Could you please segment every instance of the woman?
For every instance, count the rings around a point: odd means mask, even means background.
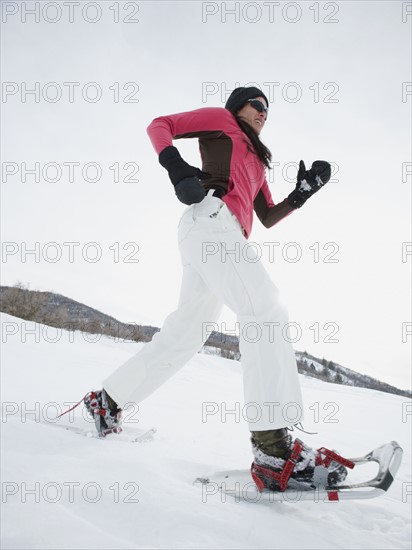
[[[300,161],[296,187],[283,202],[274,205],[265,176],[265,167],[269,168],[271,154],[259,138],[267,120],[269,102],[262,91],[254,87],[241,87],[233,91],[224,108],[207,108],[156,118],[147,130],[161,165],[167,170],[178,199],[188,206],[181,218],[178,229],[178,239],[183,268],[183,276],[178,308],[167,317],[162,328],[145,347],[104,381],[104,390],[90,393],[85,400],[86,409],[96,418],[96,425],[101,435],[119,429],[122,406],[129,402],[140,402],[180,369],[200,349],[209,335],[204,329],[218,320],[223,304],[229,306],[237,315],[240,331],[240,349],[244,384],[245,410],[250,411],[249,425],[256,470],[266,487],[277,487],[266,471],[282,472],[287,460],[296,455],[292,476],[297,479],[311,479],[317,452],[292,440],[287,428],[301,421],[303,408],[295,356],[291,344],[282,337],[282,329],[288,321],[287,314],[280,302],[278,290],[272,282],[259,259],[251,256],[251,246],[245,255],[241,253],[251,232],[254,210],[265,227],[269,228],[298,208],[330,179],[330,164],[317,160],[308,172]],[[198,137],[203,170],[191,166],[182,159],[172,139]],[[344,478],[346,469],[332,461],[328,481],[333,482]]]

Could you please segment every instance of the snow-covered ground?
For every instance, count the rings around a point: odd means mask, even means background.
[[[101,440],[46,424],[68,403],[78,401],[88,390],[100,388],[102,379],[143,345],[114,341],[107,338],[59,331],[2,314],[2,549],[126,549],[130,548],[165,549],[307,549],[391,549],[411,547],[411,513],[412,491],[411,466],[411,403],[404,398],[369,390],[325,383],[301,376],[306,408],[305,428],[317,435],[298,434],[310,445],[334,448],[346,456],[359,456],[395,438],[404,449],[404,457],[396,480],[386,495],[374,500],[336,502],[258,503],[242,502],[217,494],[205,497],[192,480],[216,470],[249,467],[251,459],[247,425],[243,418],[241,372],[239,363],[210,355],[198,354],[172,379],[126,417],[126,434]],[[65,415],[59,424],[81,427],[92,434],[93,427],[78,407],[72,416]],[[131,443],[125,436],[153,427],[158,428],[154,440],[144,443]]]

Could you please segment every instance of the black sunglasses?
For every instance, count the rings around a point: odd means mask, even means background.
[[[252,107],[258,111],[259,112],[264,112],[266,116],[266,120],[268,116],[268,109],[260,100],[254,99],[249,99],[248,101]]]

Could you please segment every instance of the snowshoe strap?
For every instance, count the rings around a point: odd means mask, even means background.
[[[296,438],[290,456],[286,461],[282,471],[278,473],[257,464],[253,461],[251,468],[251,475],[259,491],[261,492],[265,486],[265,482],[260,477],[264,477],[272,479],[278,483],[281,491],[285,491],[290,477],[303,449],[303,442]]]
[[[68,413],[77,407],[82,403],[83,403],[85,398],[91,393],[89,392],[87,393],[86,393],[84,397],[76,404],[72,407],[66,411],[58,415],[56,418],[60,418],[62,416]]]
[[[333,461],[340,464],[348,468],[353,469],[355,465],[355,463],[351,461],[324,447],[322,447],[317,450],[318,452],[316,456],[315,465],[318,466],[325,466],[327,469]]]
[[[105,430],[101,430],[103,431],[99,433],[100,437],[105,437],[110,434],[112,433],[119,434],[123,431],[122,427],[117,427],[115,428],[110,428]]]

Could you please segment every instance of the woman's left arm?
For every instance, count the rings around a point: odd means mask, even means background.
[[[330,180],[331,174],[331,167],[328,162],[318,160],[314,162],[309,170],[306,170],[305,163],[301,160],[299,166],[296,188],[291,192],[287,198],[277,205],[274,204],[266,179],[266,177],[254,201],[254,209],[263,225],[268,228],[271,227],[287,216],[294,210],[301,207],[306,201],[316,193]]]
[[[278,204],[274,204],[267,182],[266,177],[254,201],[254,209],[261,223],[267,228],[271,227],[293,212],[295,209],[289,203],[287,198]]]

